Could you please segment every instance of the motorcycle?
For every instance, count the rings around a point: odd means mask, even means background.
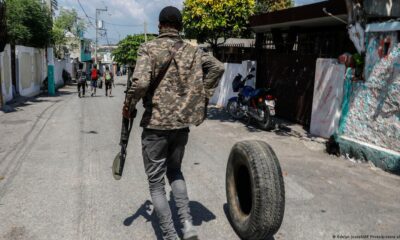
[[[227,105],[227,110],[233,119],[240,120],[246,117],[250,120],[252,119],[256,120],[257,123],[261,129],[266,130],[271,130],[275,128],[275,119],[274,121],[275,111],[276,99],[273,94],[271,89],[267,89],[263,88],[259,89],[254,89],[253,87],[245,85],[247,81],[255,77],[252,73],[256,70],[252,67],[249,71],[247,76],[243,79],[242,75],[238,74],[234,79],[232,83],[233,91],[238,92],[238,96],[230,98]]]

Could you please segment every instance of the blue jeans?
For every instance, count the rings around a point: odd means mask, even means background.
[[[190,214],[189,201],[185,180],[181,170],[181,165],[186,145],[188,141],[189,128],[177,130],[158,130],[144,129],[142,136],[142,150],[145,169],[148,179],[151,197],[156,212],[160,222],[160,227],[163,233],[164,239],[176,240],[177,234],[173,222],[170,208],[166,197],[165,186],[165,177],[166,175],[171,186],[179,217],[182,224],[186,221],[193,221]]]

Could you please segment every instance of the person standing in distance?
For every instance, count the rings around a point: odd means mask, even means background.
[[[103,76],[105,83],[105,96],[110,96],[111,98],[112,91],[112,87],[114,84],[114,77],[112,72],[110,71],[109,66],[106,66],[106,70],[104,71]]]
[[[224,71],[224,66],[217,59],[198,48],[184,42],[178,33],[182,28],[182,15],[176,7],[168,6],[161,11],[159,17],[159,37],[152,41],[142,44],[138,51],[138,59],[136,63],[136,67],[131,79],[132,85],[127,94],[127,99],[124,103],[123,110],[123,116],[128,119],[135,115],[137,102],[142,98],[145,110],[140,124],[143,128],[142,139],[142,151],[145,170],[148,178],[150,193],[155,210],[157,214],[164,239],[169,240],[179,239],[171,216],[171,211],[166,197],[165,186],[165,175],[170,183],[178,211],[179,218],[182,225],[183,239],[188,240],[198,239],[197,232],[192,223],[192,218],[189,207],[189,201],[185,179],[181,170],[181,166],[189,133],[189,127],[199,125],[205,120],[208,101],[212,96]]]
[[[91,72],[91,95],[92,97],[96,95],[97,83],[98,79],[100,75],[100,71],[97,68],[97,64],[94,64],[92,69]]]
[[[85,96],[86,80],[86,75],[83,69],[83,64],[79,62],[78,67],[78,71],[76,72],[76,76],[78,92],[78,96],[80,97]],[[82,88],[82,93],[81,91]]]

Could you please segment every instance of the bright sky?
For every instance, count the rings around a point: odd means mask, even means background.
[[[107,30],[108,42],[115,43],[124,38],[127,34],[143,33],[144,31],[143,23],[146,21],[148,25],[148,32],[153,33],[158,33],[158,17],[159,13],[163,7],[172,5],[181,9],[183,0],[110,0],[106,1],[98,0],[58,0],[59,7],[76,9],[80,17],[88,20],[84,12],[85,11],[93,25],[89,25],[84,37],[94,39],[95,35],[94,27],[95,8],[105,8],[107,5],[108,11],[106,12],[101,12],[100,17],[105,23],[105,27]],[[322,1],[324,0],[295,0],[296,5],[300,5]],[[104,36],[99,38],[99,42],[103,44],[107,43],[107,38]],[[81,7],[79,4],[80,1]]]

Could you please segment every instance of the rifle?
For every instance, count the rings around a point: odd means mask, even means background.
[[[132,115],[130,119],[128,119],[124,117],[122,117],[122,124],[120,141],[120,145],[121,149],[114,159],[112,170],[113,172],[113,176],[115,180],[120,180],[122,176],[123,171],[127,153],[127,148],[129,140],[130,133],[132,129],[134,117],[136,116],[136,110],[134,110]],[[131,80],[130,80],[133,74],[133,71],[130,66],[129,70],[127,82],[127,87],[124,93],[125,93],[125,101],[126,103],[128,90],[130,89],[132,83]]]

